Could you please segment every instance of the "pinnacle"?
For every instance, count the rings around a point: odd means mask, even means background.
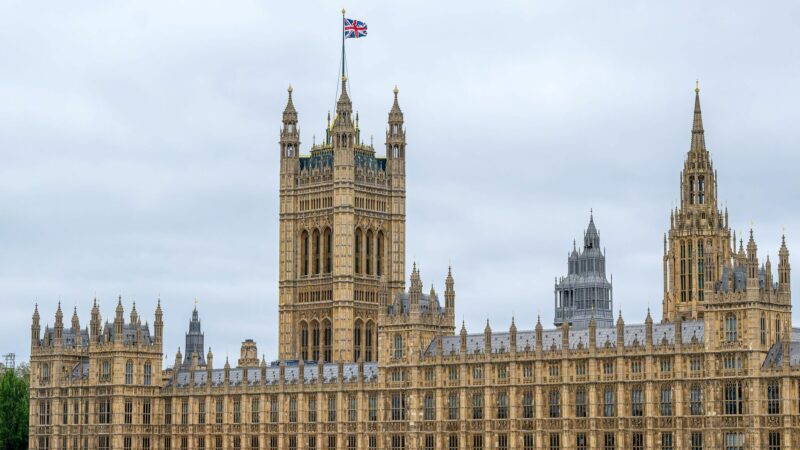
[[[293,89],[290,83],[287,90],[288,92],[288,97],[287,104],[284,110],[284,114],[291,113],[296,113],[296,110],[293,104],[292,94],[293,90]]]
[[[691,140],[690,152],[698,152],[705,151],[704,131],[703,126],[699,95],[699,87],[696,87],[695,92],[695,102],[693,116],[693,122]]]

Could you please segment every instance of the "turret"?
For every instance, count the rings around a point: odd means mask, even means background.
[[[446,316],[450,318],[454,317],[455,312],[454,305],[455,301],[454,280],[451,272],[451,268],[449,266],[448,271],[447,277],[445,283],[445,312]]]
[[[591,316],[588,326],[589,340],[589,348],[590,352],[594,352],[596,350],[597,324],[594,315]]]
[[[398,99],[398,89],[395,85],[394,91],[394,101],[388,116],[388,124],[386,136],[386,155],[390,172],[400,174],[404,173],[405,163],[405,148],[406,144],[403,114],[399,106]]]
[[[618,352],[622,351],[624,344],[624,338],[625,324],[622,315],[621,308],[618,315],[618,319],[616,323],[616,345]]]
[[[510,351],[515,354],[517,347],[517,327],[516,327],[514,318],[512,315],[512,320],[511,325],[509,330],[509,334],[510,340],[509,338]]]
[[[55,345],[60,347],[63,343],[63,314],[61,309],[61,305],[60,300],[55,315],[54,331],[55,337]]]
[[[747,291],[757,291],[759,287],[758,270],[757,246],[754,239],[752,227],[751,229],[747,247],[746,259],[747,281]]]
[[[75,307],[73,313],[73,315],[71,319],[71,327],[72,331],[76,337],[76,346],[79,341],[80,325],[79,318],[77,314],[77,307]]]
[[[535,346],[535,352],[541,353],[543,346],[543,328],[541,323],[540,316],[537,316],[537,323],[535,329],[535,337],[536,341]]]
[[[492,331],[488,320],[487,318],[486,326],[484,330],[484,351],[486,355],[491,354],[492,336]]]
[[[130,313],[130,323],[133,325],[137,324],[139,317],[138,318],[138,313],[136,309],[136,305],[133,301],[132,309]]]
[[[465,355],[467,350],[467,332],[464,321],[462,321],[462,327],[460,331],[460,351],[462,355]]]
[[[40,342],[40,330],[41,332],[40,323],[40,315],[38,309],[38,304],[36,304],[34,312],[32,316],[31,337],[31,343],[32,347],[38,347]]]
[[[210,346],[206,357],[207,369],[210,372],[213,368],[213,355]]]
[[[783,234],[781,246],[779,252],[778,275],[778,291],[782,294],[791,294],[790,283],[790,273],[789,252],[786,245],[785,238]],[[789,297],[787,296],[784,301],[789,301]]]
[[[650,309],[648,308],[646,317],[645,322],[645,342],[646,348],[651,349],[653,345],[653,321],[650,313]]]
[[[420,297],[421,299],[423,285],[421,279],[420,275],[415,262],[412,268],[412,272],[410,280],[409,297],[409,308],[411,312],[419,311]]]
[[[95,297],[93,305],[91,312],[90,327],[90,342],[98,342],[101,334],[101,319],[99,309],[96,298]]]
[[[283,112],[282,121],[282,125],[280,133],[281,167],[281,173],[299,171],[299,162],[298,164],[300,140],[299,130],[297,126],[298,122],[298,115],[293,103],[292,96],[293,88],[289,84],[288,91],[288,97],[287,104]]]
[[[120,343],[124,341],[124,316],[123,318],[124,310],[121,301],[121,295],[118,299],[118,304],[116,308],[116,313],[114,323],[114,341]]]
[[[154,333],[154,340],[156,345],[158,346],[162,343],[163,335],[163,313],[160,304],[160,298],[157,304],[157,307],[155,312]]]

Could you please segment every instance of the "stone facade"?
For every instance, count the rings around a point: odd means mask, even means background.
[[[727,215],[716,208],[716,182],[704,144],[698,94],[690,149],[682,178],[682,206],[673,213],[670,234],[665,239],[665,288],[663,320],[656,324],[648,312],[643,324],[625,324],[621,312],[615,324],[603,326],[591,318],[583,329],[566,322],[547,331],[539,321],[529,331],[518,330],[513,317],[507,330],[494,331],[488,323],[481,334],[455,330],[455,281],[448,270],[443,305],[433,288],[425,295],[420,272],[414,265],[407,293],[404,289],[403,194],[405,136],[396,96],[390,115],[386,160],[375,158],[371,148],[362,145],[344,84],[336,115],[322,146],[313,146],[311,157],[298,156],[299,136],[290,93],[281,136],[280,346],[277,361],[258,360],[256,342],[245,340],[238,364],[217,366],[210,350],[203,361],[195,351],[186,359],[178,350],[172,366],[162,370],[163,326],[160,306],[156,311],[153,336],[133,308],[126,324],[120,300],[113,323],[101,327],[99,308],[95,303],[89,328],[81,329],[77,314],[67,330],[59,306],[54,327],[41,331],[38,308],[34,313],[31,338],[30,449],[107,450],[405,449],[670,450],[786,450],[800,448],[800,330],[792,328],[789,254],[784,240],[780,249],[777,281],[773,279],[769,260],[760,265],[752,232],[747,246],[734,253],[727,240]],[[384,232],[385,246],[357,244],[360,236]],[[330,322],[330,340],[324,336]]]

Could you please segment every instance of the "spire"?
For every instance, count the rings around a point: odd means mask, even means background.
[[[342,75],[341,80],[341,93],[339,98],[337,102],[336,111],[338,120],[343,118],[349,119],[349,116],[352,111],[352,103],[347,92],[347,77],[344,75]]]
[[[63,313],[61,307],[61,302],[59,301],[58,303],[57,310],[55,314],[55,327],[57,328],[63,326]]]
[[[699,94],[699,81],[696,82],[695,95],[695,101],[693,117],[692,136],[691,141],[690,152],[700,152],[706,150],[704,139],[704,133],[700,103]]]
[[[586,249],[593,248],[599,248],[600,244],[599,235],[594,222],[593,217],[593,211],[590,210],[590,220],[585,233],[584,240],[584,244]]]
[[[287,89],[288,93],[288,97],[287,104],[283,112],[284,121],[291,118],[296,118],[297,112],[293,104],[293,97],[292,99],[293,88],[290,83]]]
[[[396,85],[393,90],[394,96],[394,101],[389,113],[389,119],[391,122],[393,118],[402,121],[403,115],[401,108],[399,107],[398,96],[399,90]]]
[[[75,307],[73,313],[72,320],[71,318],[71,323],[73,331],[74,332],[76,333],[76,343],[77,341],[77,332],[80,328],[79,318],[77,314],[77,307]]]
[[[136,324],[138,320],[138,315],[135,302],[133,302],[132,309],[130,313],[130,320],[132,324]]]

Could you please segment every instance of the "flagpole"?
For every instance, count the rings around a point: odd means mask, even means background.
[[[342,10],[342,73],[341,75],[343,80],[345,76],[345,27],[344,29],[345,14],[346,12],[344,8]]]

